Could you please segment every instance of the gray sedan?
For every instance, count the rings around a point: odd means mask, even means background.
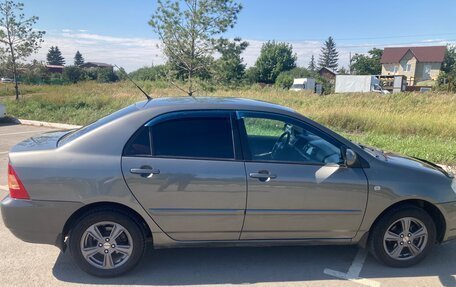
[[[404,157],[354,143],[288,108],[264,102],[231,98],[186,98],[154,99],[132,105],[78,130],[49,133],[29,139],[14,146],[9,153],[8,178],[10,193],[1,203],[2,216],[6,226],[19,238],[28,242],[52,244],[65,251],[67,247],[80,267],[87,272],[99,276],[116,276],[131,270],[140,260],[148,244],[155,248],[197,246],[270,245],[301,244],[358,244],[369,249],[375,258],[390,266],[405,267],[419,262],[430,250],[432,245],[456,238],[456,182],[453,175],[438,166],[423,159]]]

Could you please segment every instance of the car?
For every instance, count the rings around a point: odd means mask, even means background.
[[[103,277],[118,276],[132,269],[140,260],[146,247],[160,248],[175,247],[328,244],[360,245],[369,249],[374,257],[387,265],[399,267],[412,266],[424,258],[435,244],[456,238],[456,183],[453,176],[442,168],[426,160],[397,155],[355,143],[288,108],[274,104],[249,99],[206,97],[177,97],[152,99],[129,106],[80,129],[48,133],[23,141],[9,151],[8,175],[9,195],[1,203],[2,218],[11,232],[23,241],[56,245],[64,252],[67,247],[80,268],[91,274]]]
[[[6,78],[2,77],[1,79],[0,77],[0,82],[3,83],[9,83],[13,82],[13,80],[9,78]]]

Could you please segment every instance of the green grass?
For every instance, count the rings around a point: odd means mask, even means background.
[[[291,92],[269,88],[252,87],[248,89],[230,90],[220,90],[202,95],[235,96],[267,101],[290,107],[310,118],[335,130],[355,141],[387,150],[424,158],[436,162],[456,165],[456,94],[421,93],[407,93],[386,95],[370,94],[347,94],[320,96],[309,94],[305,92]],[[55,86],[20,86],[26,97],[17,103],[9,96],[14,94],[14,89],[4,90],[0,87],[0,100],[6,104],[8,114],[19,118],[76,124],[86,124],[136,101],[145,99],[140,92],[129,83],[100,84],[91,82],[73,85]],[[153,97],[168,96],[184,96],[178,90],[164,87],[163,83],[155,84],[151,82],[140,83]]]

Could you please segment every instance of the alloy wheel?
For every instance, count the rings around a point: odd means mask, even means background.
[[[425,225],[418,219],[411,217],[405,217],[397,220],[390,225],[384,235],[383,241],[383,245],[386,252],[391,258],[398,260],[408,260],[416,257],[424,250],[427,244],[428,236],[428,231]]]
[[[133,250],[133,241],[131,236],[127,229],[121,225],[117,223],[109,221],[96,223],[87,228],[81,237],[80,248],[82,255],[87,262],[93,266],[102,269],[113,269],[118,267],[127,262],[131,255]]]

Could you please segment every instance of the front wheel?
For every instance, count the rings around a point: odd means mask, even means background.
[[[436,229],[433,220],[425,210],[419,208],[410,206],[392,210],[388,212],[377,222],[372,231],[369,244],[370,250],[374,257],[387,265],[395,267],[408,267],[417,263],[425,257],[435,243],[436,237]]]
[[[88,273],[96,276],[105,277],[112,277],[117,276],[129,271],[138,263],[141,258],[145,248],[145,236],[140,226],[134,219],[127,215],[116,211],[108,210],[101,210],[95,212],[89,213],[81,218],[70,233],[69,240],[69,247],[72,255],[79,267]]]

